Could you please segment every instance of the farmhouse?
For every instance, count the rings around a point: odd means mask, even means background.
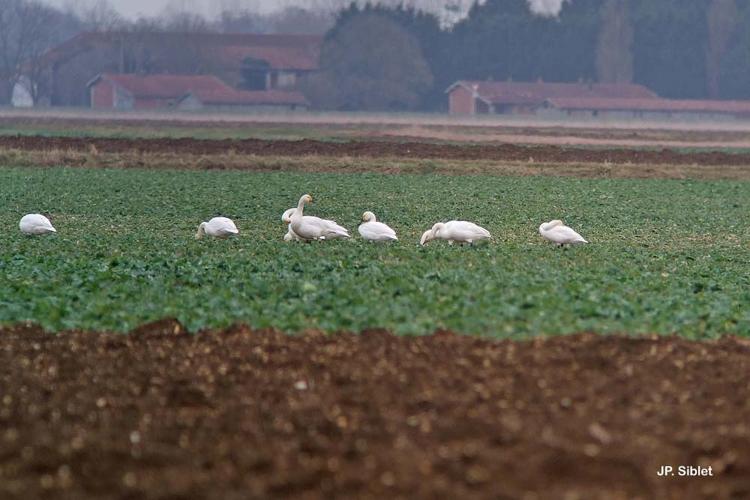
[[[571,83],[531,82],[462,81],[455,82],[446,91],[449,98],[449,110],[451,114],[535,114],[538,108],[551,98],[590,98],[646,99],[657,98],[656,94],[642,85],[630,84]]]
[[[688,100],[678,100],[661,98],[646,87],[634,84],[621,84],[525,82],[458,81],[447,89],[450,113],[470,115],[492,114],[530,115],[558,118],[574,117],[585,118],[674,120],[687,121],[718,121],[750,119],[750,101]]]
[[[191,33],[171,32],[84,32],[48,51],[41,60],[43,68],[38,85],[47,92],[44,100],[52,105],[73,106],[85,106],[91,103],[87,83],[98,74],[138,74],[215,75],[232,87],[255,91],[278,90],[296,90],[301,78],[318,68],[322,37],[309,35]]]
[[[105,73],[96,76],[88,83],[90,107],[98,109],[137,110],[171,108],[195,110],[199,109],[230,110],[293,110],[307,107],[307,102],[302,94],[293,90],[269,90],[247,91],[237,90],[229,86],[216,77],[208,75],[138,75]]]

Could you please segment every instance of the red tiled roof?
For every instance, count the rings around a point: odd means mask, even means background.
[[[235,89],[214,76],[202,75],[149,75],[109,74],[105,73],[94,78],[88,85],[89,87],[102,80],[109,81],[131,94],[135,98],[182,99],[188,95],[193,95],[205,104],[258,104],[281,105],[308,105],[307,101],[301,93],[296,91],[271,90],[259,91],[245,91]]]
[[[550,98],[638,98],[643,99],[658,98],[656,94],[647,88],[637,84],[565,83],[539,82],[503,82],[481,81],[458,81],[446,91],[450,92],[459,85],[470,90],[475,90],[479,98],[491,104],[539,104]]]
[[[553,107],[561,109],[578,110],[638,111],[683,112],[750,114],[750,101],[691,100],[653,99],[627,99],[593,98],[551,98],[546,101]]]
[[[208,75],[149,75],[115,74],[104,73],[98,76],[87,85],[91,86],[100,80],[108,80],[138,98],[161,98],[165,99],[181,97],[189,92],[219,92],[233,89],[216,77]]]
[[[198,44],[210,49],[216,50],[221,61],[234,67],[238,67],[246,56],[266,59],[273,69],[313,70],[318,68],[320,51],[324,37],[315,35],[255,34],[158,32],[143,34],[124,32],[83,32],[44,53],[43,57],[47,64],[59,63],[97,46],[117,43],[121,40],[132,40],[138,43],[174,43],[184,39],[189,39],[191,44]]]
[[[223,91],[191,91],[190,94],[195,96],[204,104],[212,105],[213,104],[264,105],[306,105],[309,103],[300,92],[294,91],[271,90],[259,91],[245,91],[229,88]]]

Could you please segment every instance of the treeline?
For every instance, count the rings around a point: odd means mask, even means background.
[[[351,6],[339,12],[335,25],[328,33],[322,56],[323,73],[314,79],[309,91],[319,106],[343,109],[416,109],[439,110],[446,108],[445,88],[458,79],[484,80],[633,82],[645,85],[664,97],[679,98],[750,99],[750,0],[575,0],[564,2],[558,17],[545,17],[532,13],[527,0],[487,0],[483,4],[476,3],[462,20],[450,27],[441,26],[439,15],[408,8],[375,5]]]

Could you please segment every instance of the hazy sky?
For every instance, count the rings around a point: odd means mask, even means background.
[[[167,7],[181,11],[194,11],[208,17],[213,17],[223,10],[256,9],[266,12],[292,5],[303,6],[313,6],[331,4],[325,0],[103,0],[109,2],[117,11],[129,18],[135,18],[140,15],[149,16],[161,14]],[[550,14],[557,14],[562,3],[569,0],[528,0],[535,12]],[[59,7],[72,6],[91,6],[102,0],[45,0],[49,3]],[[432,0],[410,0],[415,4],[430,5],[441,4]],[[452,3],[461,4],[467,8],[473,0],[452,0]]]

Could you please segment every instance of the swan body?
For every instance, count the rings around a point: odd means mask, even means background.
[[[52,225],[48,218],[40,214],[27,214],[22,217],[19,223],[19,227],[22,233],[30,235],[39,235],[51,233],[55,233],[56,229]]]
[[[314,240],[324,240],[340,238],[349,238],[350,236],[347,229],[339,225],[333,221],[311,216],[303,215],[304,205],[312,202],[312,197],[306,193],[300,199],[297,207],[290,218],[290,227],[292,232],[300,238],[307,241]]]
[[[231,219],[224,217],[215,217],[206,222],[202,222],[199,226],[196,235],[196,239],[199,239],[206,235],[218,238],[227,238],[238,234],[239,232],[235,224]]]
[[[559,245],[572,244],[589,243],[583,237],[570,227],[564,225],[562,221],[558,220],[554,220],[549,222],[541,224],[539,227],[539,232],[541,236],[550,241]]]
[[[424,245],[431,240],[436,239],[448,240],[450,242],[456,242],[473,244],[475,242],[491,238],[490,232],[474,223],[466,221],[458,221],[455,220],[444,223],[437,223],[429,230],[423,233],[419,244]]]
[[[387,225],[376,220],[376,216],[371,212],[367,210],[362,217],[363,223],[358,227],[358,231],[365,240],[378,242],[391,241],[397,241],[398,239],[394,230]]]
[[[300,237],[295,234],[291,227],[291,216],[297,208],[290,208],[283,213],[281,218],[282,222],[286,223],[288,227],[288,230],[283,239],[287,242],[290,241],[303,241]]]

